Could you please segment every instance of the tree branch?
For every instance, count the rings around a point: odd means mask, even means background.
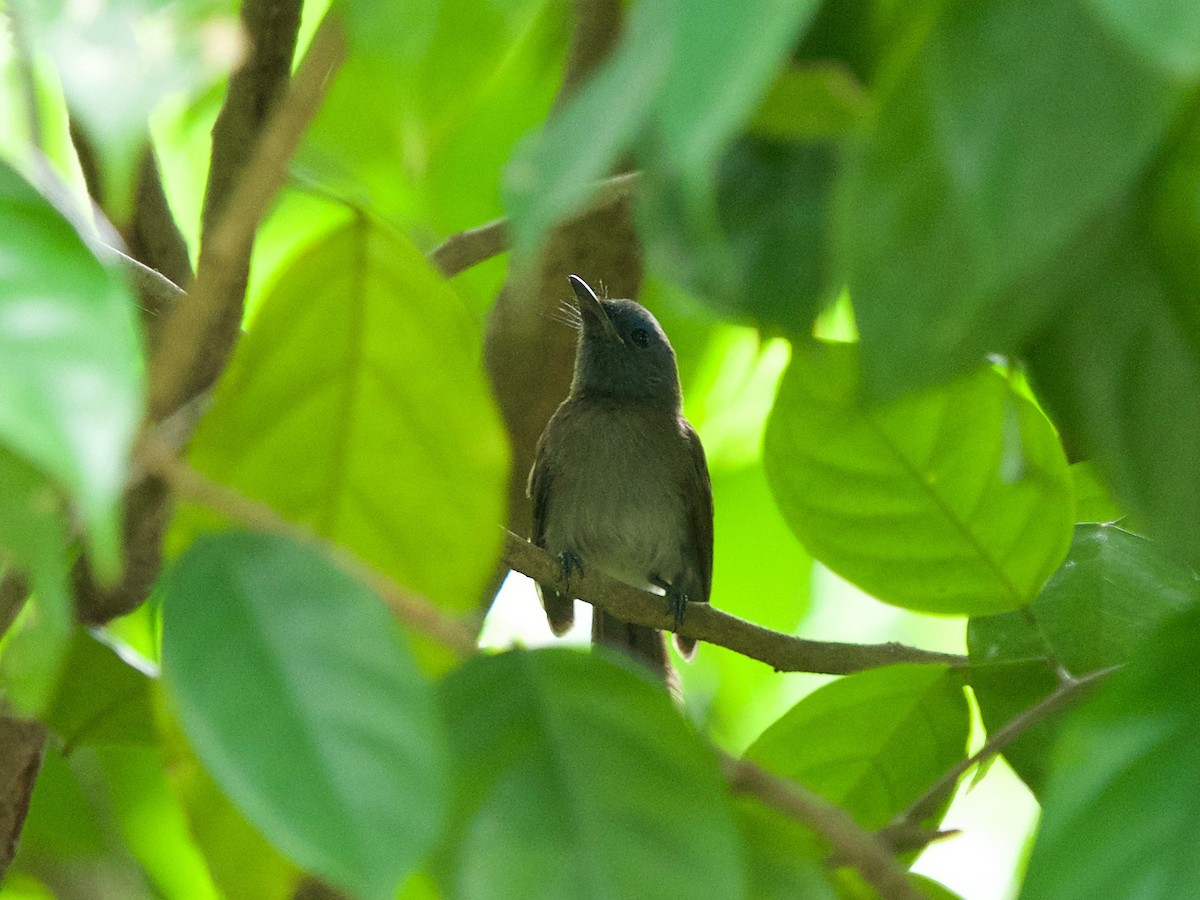
[[[6,634],[20,612],[30,592],[28,579],[22,571],[11,566],[5,569],[0,579],[0,637]]]
[[[234,521],[254,529],[285,536],[303,545],[316,548],[349,575],[363,583],[380,597],[402,621],[463,655],[475,652],[477,627],[447,616],[429,600],[402,587],[348,551],[283,518],[267,505],[211,480],[179,459],[168,445],[152,431],[142,434],[136,453],[137,458],[147,471],[161,478],[175,494],[218,511]]]
[[[936,812],[938,808],[953,792],[960,778],[975,765],[1000,753],[1024,733],[1056,713],[1076,703],[1094,686],[1121,666],[1111,666],[1080,677],[1066,679],[1054,692],[1016,716],[1005,725],[990,735],[986,743],[973,755],[957,764],[945,773],[888,826],[879,832],[880,838],[897,849],[918,849],[926,844],[913,841],[913,830],[920,830],[920,823]],[[942,833],[921,831],[930,838],[938,838]]]
[[[446,278],[450,278],[509,249],[508,219],[502,218],[478,227],[454,234],[428,253],[428,259]],[[597,182],[590,202],[585,208],[566,220],[564,224],[578,221],[630,197],[641,173],[628,172]]]
[[[178,304],[164,324],[161,344],[151,361],[149,414],[154,421],[164,418],[212,381],[222,370],[240,325],[242,292],[238,289],[255,232],[270,203],[286,179],[289,162],[307,126],[324,97],[332,73],[340,66],[346,48],[336,20],[327,15],[281,101],[277,104],[245,168],[224,205],[213,213],[215,219],[202,249],[198,273],[187,302]]]
[[[41,764],[46,733],[44,726],[35,721],[17,719],[0,715],[0,879],[2,879],[16,853],[18,840],[27,814],[33,789]]]
[[[751,762],[722,755],[720,759],[724,773],[733,792],[753,795],[767,805],[809,827],[828,841],[838,862],[853,867],[872,885],[884,900],[921,900],[921,896],[909,882],[905,870],[895,859],[886,845],[874,834],[858,825],[846,811],[832,804],[799,783],[770,774]]]
[[[723,612],[708,604],[692,603],[687,606],[680,634],[723,647],[765,663],[782,672],[805,672],[840,675],[898,663],[942,664],[957,667],[967,666],[967,659],[960,655],[923,650],[896,643],[867,645],[809,640],[770,630]],[[668,630],[673,628],[673,618],[663,597],[633,588],[594,571],[586,571],[564,583],[559,563],[542,549],[510,533],[506,543],[505,564],[540,583],[554,585],[562,593],[585,600],[628,622]]]

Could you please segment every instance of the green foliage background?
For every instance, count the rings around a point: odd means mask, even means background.
[[[167,540],[171,562],[145,605],[93,630],[72,621],[71,568],[82,553],[102,578],[120,567],[121,503],[148,384],[134,298],[92,215],[67,130],[67,109],[91,129],[115,216],[127,205],[148,127],[173,213],[196,257],[210,131],[238,43],[231,0],[125,0],[99,5],[9,2],[0,117],[0,568],[27,573],[33,595],[0,646],[5,712],[45,722],[50,736],[18,853],[0,897],[294,897],[306,873],[361,897],[858,897],[869,889],[827,866],[823,839],[752,797],[730,796],[715,747],[809,786],[870,830],[884,828],[975,747],[1051,694],[1112,666],[1082,702],[1037,717],[1003,753],[1043,808],[1020,897],[1188,897],[1200,889],[1195,857],[1200,548],[1200,7],[1189,0],[916,0],[642,0],[628,5],[624,33],[590,80],[551,112],[576,16],[563,0],[304,3],[302,46],[325,15],[343,17],[349,50],[255,243],[244,333],[187,453],[193,467],[344,549],[453,616],[476,609],[501,554],[511,450],[480,359],[488,313],[508,269],[531,261],[551,228],[587,206],[597,179],[636,166],[635,211],[648,269],[643,295],[676,346],[688,409],[709,451],[717,520],[713,605],[776,630],[805,635],[815,565],[912,614],[954,617],[970,666],[893,666],[838,678],[779,710],[794,678],[713,645],[685,672],[686,712],[622,661],[562,648],[483,653],[461,662],[398,626],[374,594],[309,546],[232,526],[213,510],[182,505]],[[513,250],[446,281],[426,259],[443,238],[507,215]],[[949,891],[914,876],[914,889],[940,898]]]

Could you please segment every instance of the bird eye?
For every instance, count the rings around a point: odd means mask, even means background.
[[[640,347],[647,347],[650,341],[648,332],[642,328],[635,328],[630,334],[630,338],[633,343]]]

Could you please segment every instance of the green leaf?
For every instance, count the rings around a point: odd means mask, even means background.
[[[754,135],[782,140],[809,141],[843,137],[856,126],[866,107],[866,97],[861,86],[842,65],[826,62],[817,62],[787,69],[778,76],[756,111],[750,125],[750,132]]]
[[[1088,460],[1070,465],[1075,498],[1075,517],[1077,524],[1085,524],[1089,523],[1102,524],[1114,522],[1123,518],[1124,514],[1116,504],[1107,485],[1096,465]]]
[[[670,67],[663,37],[671,32],[675,3],[639,3],[632,12],[622,42],[561,109],[552,116],[543,130],[518,147],[504,178],[505,205],[511,219],[513,253],[519,258],[528,258],[551,225],[587,203],[594,182],[606,176],[640,131],[652,110],[656,92],[660,89]]]
[[[444,815],[443,737],[430,686],[419,676],[389,613],[377,598],[324,560],[280,537],[232,533],[202,538],[174,565],[166,580],[163,613],[163,659],[165,675],[183,727],[201,759],[245,814],[282,850],[307,869],[368,896],[379,896],[396,886],[438,838]]]
[[[1110,525],[1078,525],[1068,556],[1028,610],[970,619],[967,642],[972,663],[972,686],[979,700],[984,723],[993,732],[1058,687],[1058,666],[1077,676],[1126,662],[1164,618],[1200,603],[1200,578],[1166,554],[1153,542]],[[1012,744],[1004,754],[1024,781],[1040,796],[1044,784],[1049,755],[1062,719],[1061,715],[1046,720]]]
[[[54,695],[71,634],[72,610],[67,578],[72,560],[68,550],[68,526],[60,495],[41,473],[0,445],[0,561],[27,571],[34,595],[13,624],[13,630],[0,657],[0,679],[5,693],[24,715],[40,716]]]
[[[817,844],[811,832],[803,826],[755,800],[740,798],[734,805],[735,818],[741,832],[748,859],[749,888],[748,895],[756,900],[790,900],[797,897],[806,900],[835,900],[836,895],[826,876],[824,863],[825,849]]]
[[[23,457],[68,491],[82,515],[97,571],[108,577],[114,576],[119,559],[119,503],[126,475],[126,458],[140,420],[142,395],[141,347],[129,292],[117,275],[102,267],[64,217],[13,170],[0,161],[0,267],[5,273],[0,282],[0,445]]]
[[[600,655],[553,649],[474,658],[444,681],[441,698],[450,731],[457,775],[456,825],[444,890],[461,898],[677,897],[684,885],[702,885],[706,898],[744,897],[742,853],[731,817],[724,784],[712,753],[681,719],[662,687]]]
[[[884,602],[924,612],[981,614],[1015,608],[1033,599],[1069,546],[1073,509],[1067,464],[1052,426],[1032,404],[989,368],[881,406],[866,406],[859,396],[858,354],[856,346],[797,343],[767,428],[763,455],[769,482],[791,528],[814,557]]]
[[[705,228],[712,213],[711,174],[719,155],[741,124],[751,117],[779,65],[818,5],[814,0],[752,0],[733,5],[714,0],[686,3],[675,0],[667,3],[640,3],[634,8],[619,47],[539,134],[517,152],[507,176],[506,204],[513,222],[513,244],[518,256],[528,256],[549,226],[585,203],[593,182],[605,176],[636,141],[646,157],[650,192],[658,175],[670,175],[657,183],[679,189],[684,209]]]
[[[840,287],[834,275],[827,238],[833,187],[841,156],[839,148],[829,144],[811,145],[747,136],[735,141],[717,163],[714,190],[715,220],[712,228],[698,227],[684,193],[688,186],[680,181],[661,178],[647,182],[647,201],[643,208],[649,249],[657,265],[727,318],[750,318],[765,330],[805,336],[811,332],[813,320],[821,308],[834,299]]]
[[[815,0],[753,0],[736,4],[715,0],[679,1],[670,39],[663,41],[672,57],[653,121],[657,152],[664,154],[670,167],[690,180],[703,177],[737,128],[752,116],[753,110],[766,92],[781,61],[786,57],[819,5]]]
[[[1109,210],[1046,272],[1039,289],[1061,296],[1065,309],[1030,348],[1028,360],[1035,388],[1070,443],[1099,466],[1122,508],[1196,567],[1200,565],[1200,470],[1195,463],[1195,448],[1200,445],[1200,405],[1178,399],[1200,395],[1200,327],[1191,288],[1170,279],[1162,262],[1163,251],[1144,212],[1132,199]]]
[[[1154,61],[1165,73],[1182,78],[1194,78],[1200,75],[1200,7],[1188,0],[1153,0],[1149,2],[1127,3],[1120,0],[1089,0],[1088,4],[1135,52]]]
[[[197,91],[237,64],[242,51],[241,36],[227,0],[193,0],[187,3],[164,3],[159,0],[133,0],[83,5],[62,0],[23,4],[39,31],[39,47],[49,53],[74,117],[78,117],[93,137],[106,164],[100,170],[110,181],[106,192],[118,206],[132,199],[138,152],[145,138],[149,114],[169,95]]]
[[[813,562],[797,543],[772,498],[761,465],[756,464],[734,470],[711,468],[715,516],[713,537],[719,560],[713,569],[712,604],[718,608],[776,630],[793,633],[808,611]],[[765,665],[721,647],[706,645],[690,666],[680,667],[688,705],[704,710],[706,729],[723,746],[743,746],[776,715],[778,675]]]
[[[960,677],[943,667],[907,665],[886,667],[839,678],[808,695],[771,726],[748,749],[744,756],[778,775],[797,780],[851,813],[863,828],[878,829],[889,823],[946,771],[964,758],[969,730],[969,716]]]
[[[157,747],[110,746],[87,749],[73,758],[73,767],[83,773],[85,786],[93,793],[93,802],[112,816],[127,847],[155,887],[156,895],[171,900],[216,900],[220,895],[211,878],[206,863],[189,831],[179,800],[171,791],[165,774],[162,754]]]
[[[506,439],[479,362],[475,327],[456,295],[407,240],[360,217],[299,255],[273,288],[218,387],[214,405],[198,431],[189,456],[194,465],[212,477],[270,505],[279,513],[346,547],[398,581],[453,609],[473,609],[499,555],[508,471]]]
[[[1013,353],[1058,307],[1057,298],[1044,291],[1014,290],[1081,232],[1087,222],[1137,179],[1194,84],[1162,72],[1122,41],[1082,0],[1049,0],[1032,6],[1022,0],[1000,0],[985,4],[946,3],[926,40],[883,98],[874,125],[844,183],[845,216],[839,238],[850,267],[850,287],[862,337],[866,385],[873,396],[893,396],[976,368],[986,351]],[[1149,20],[1154,13],[1131,13],[1129,17]]]
[[[67,749],[94,744],[153,744],[156,734],[152,701],[153,678],[145,671],[126,661],[114,647],[82,629],[76,629],[72,636],[54,698],[43,717],[46,724],[56,732]]]
[[[545,0],[507,0],[501,3],[396,3],[354,0],[346,4],[350,51],[304,140],[299,157],[303,168],[350,196],[368,199],[375,214],[415,221],[441,235],[476,226],[503,214],[498,195],[499,174],[517,140],[545,118],[561,76],[562,56],[569,41],[568,10]]]
[[[1125,669],[1115,674],[1091,701],[1077,709],[1064,727],[1045,794],[1041,823],[1021,895],[1022,900],[1070,900],[1099,897],[1176,898],[1190,896],[1200,881],[1200,858],[1193,851],[1200,810],[1200,784],[1194,776],[1200,760],[1200,669],[1195,663],[1200,634],[1200,609],[1194,607],[1185,614],[1163,622]]]

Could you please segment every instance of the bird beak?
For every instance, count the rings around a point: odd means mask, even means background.
[[[623,344],[623,340],[611,322],[603,305],[590,286],[579,276],[572,274],[568,277],[578,301],[579,308],[583,318],[585,330],[599,328],[607,338]]]

